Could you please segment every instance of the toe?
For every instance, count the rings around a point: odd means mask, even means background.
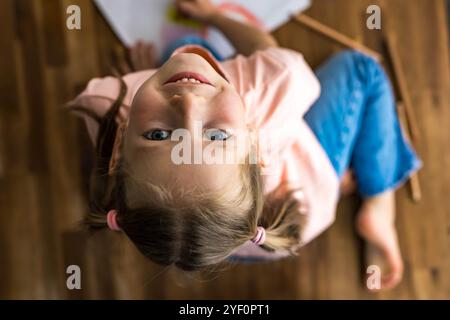
[[[386,253],[386,259],[389,270],[389,274],[382,278],[382,289],[391,289],[398,285],[402,279],[403,275],[404,267],[402,259],[399,253],[394,252]]]

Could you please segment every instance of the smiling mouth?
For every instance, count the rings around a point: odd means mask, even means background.
[[[163,84],[167,84],[172,83],[183,84],[202,84],[213,85],[205,77],[197,73],[189,72],[182,72],[174,75],[168,80]]]

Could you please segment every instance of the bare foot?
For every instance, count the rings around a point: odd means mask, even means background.
[[[394,193],[390,191],[377,196],[365,199],[359,212],[355,222],[358,233],[367,241],[369,246],[373,246],[381,255],[383,261],[389,271],[388,275],[383,275],[381,279],[381,290],[390,289],[396,286],[402,279],[404,268],[399,245],[395,225],[395,202]],[[387,270],[381,268],[382,274],[386,274]],[[373,264],[373,261],[366,261],[366,263]]]

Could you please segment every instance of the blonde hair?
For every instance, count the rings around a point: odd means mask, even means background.
[[[254,237],[258,226],[263,226],[266,230],[266,240],[261,247],[268,251],[281,251],[295,254],[299,244],[301,229],[304,219],[300,213],[298,201],[294,200],[291,191],[277,197],[277,191],[265,196],[263,180],[258,165],[248,163],[241,165],[240,179],[242,183],[240,192],[231,192],[225,186],[223,190],[212,192],[184,191],[181,195],[167,189],[144,180],[136,180],[126,168],[130,165],[121,158],[113,177],[107,174],[117,127],[114,119],[121,102],[119,98],[101,122],[97,146],[97,162],[92,176],[90,198],[90,210],[83,222],[91,231],[107,227],[106,215],[110,209],[118,210],[117,223],[143,255],[155,262],[164,265],[174,265],[184,270],[194,270],[215,265],[223,261],[232,254],[234,250]],[[145,201],[136,201],[137,198],[145,198]]]

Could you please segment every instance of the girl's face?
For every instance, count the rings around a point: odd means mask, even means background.
[[[188,134],[186,139],[190,140],[191,150],[208,147],[222,153],[235,152],[234,148],[224,148],[225,139],[227,144],[234,139],[242,138],[246,131],[245,112],[242,100],[236,90],[221,74],[214,62],[199,53],[181,53],[171,57],[159,70],[140,87],[136,94],[130,111],[128,127],[125,133],[124,156],[127,163],[127,169],[132,171],[134,177],[149,180],[153,183],[173,188],[178,185],[188,188],[194,186],[209,190],[223,187],[230,178],[237,177],[238,171],[238,163],[227,163],[209,164],[202,163],[178,165],[173,158],[173,148],[181,143],[170,139],[174,130],[181,129]]]

